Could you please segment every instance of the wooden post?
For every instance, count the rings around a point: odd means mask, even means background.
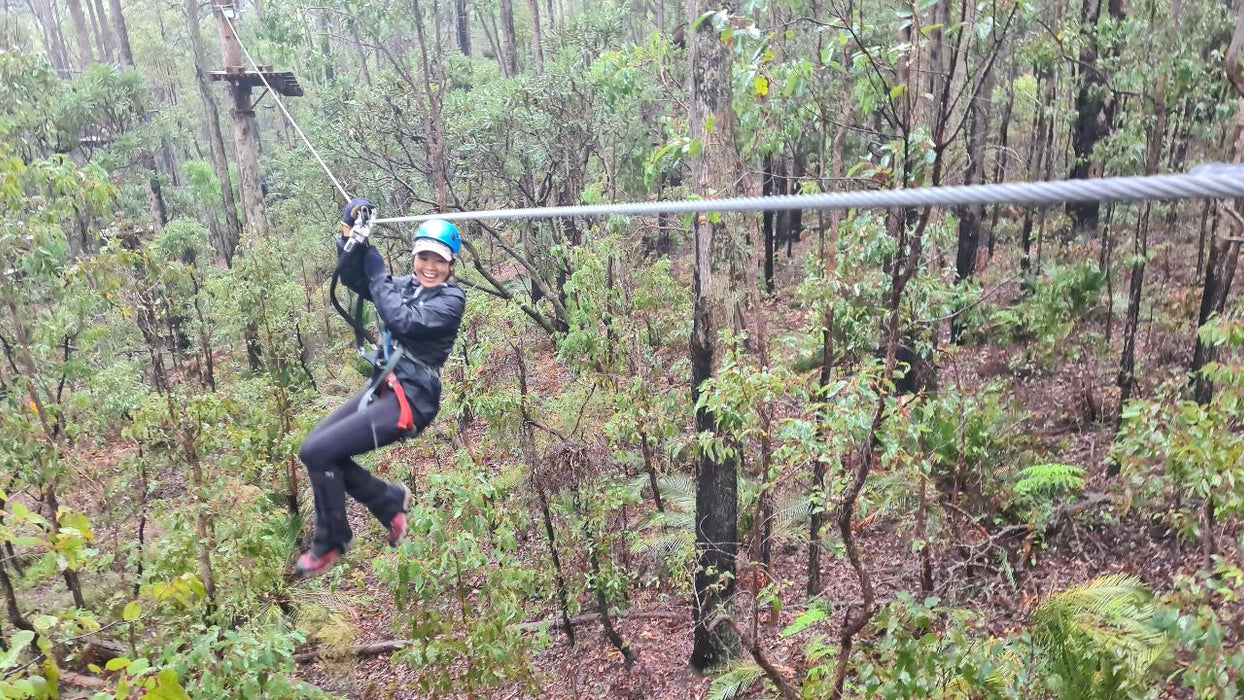
[[[252,103],[252,87],[240,81],[230,81],[229,86],[233,103],[231,111],[245,224],[252,234],[265,238],[268,232],[259,173],[256,121]],[[213,0],[213,11],[217,21],[220,37],[222,58],[226,72],[235,73],[245,72],[242,61],[241,46],[231,24],[236,18],[235,7],[224,0]]]

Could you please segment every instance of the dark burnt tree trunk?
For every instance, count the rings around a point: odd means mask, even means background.
[[[985,171],[985,148],[988,131],[989,107],[992,91],[992,81],[987,73],[983,80],[981,89],[970,105],[970,116],[967,123],[967,149],[968,159],[963,182],[968,185],[983,184]],[[982,206],[977,205],[964,208],[959,219],[956,264],[956,282],[962,282],[975,275],[984,210]],[[962,330],[962,323],[957,319],[952,325],[952,337],[957,342]]]
[[[1113,97],[1109,96],[1104,74],[1098,68],[1098,25],[1104,0],[1083,0],[1081,8],[1081,46],[1077,64],[1080,72],[1080,85],[1076,97],[1076,119],[1072,134],[1074,161],[1069,178],[1080,179],[1091,177],[1093,170],[1093,152],[1097,143],[1109,135],[1113,125],[1115,106]],[[1096,232],[1100,210],[1100,202],[1080,202],[1066,204],[1066,213],[1072,218],[1076,231],[1091,234]],[[1124,16],[1121,0],[1108,0],[1110,17],[1120,21]]]
[[[471,56],[471,39],[469,13],[467,0],[454,0],[454,17],[457,43],[460,51],[466,56]]]
[[[1205,269],[1202,296],[1198,317],[1198,331],[1196,335],[1191,370],[1194,382],[1194,395],[1197,402],[1203,406],[1212,400],[1213,384],[1200,372],[1206,364],[1214,360],[1215,355],[1213,347],[1203,342],[1199,330],[1215,316],[1223,312],[1232,283],[1240,252],[1240,237],[1244,235],[1244,227],[1237,218],[1239,212],[1244,211],[1244,199],[1220,205],[1233,208],[1235,214],[1216,218],[1220,221],[1228,221],[1228,237],[1213,236]],[[1242,5],[1225,61],[1227,74],[1237,93],[1237,116],[1233,131],[1232,154],[1234,163],[1244,161],[1244,112],[1238,110],[1244,108],[1244,74],[1241,70],[1241,59],[1244,55],[1244,7]]]
[[[729,609],[735,590],[734,576],[737,545],[737,457],[700,454],[696,464],[696,545],[698,557],[695,579],[695,629],[691,665],[700,671],[722,665],[739,652],[738,640],[725,625],[713,625],[721,613]],[[698,27],[688,28],[691,78],[689,117],[692,138],[701,140],[703,152],[691,162],[691,190],[705,198],[730,195],[737,166],[737,155],[734,149],[732,94],[732,48],[723,43],[711,22],[700,22]],[[693,228],[695,258],[694,279],[694,316],[690,347],[693,406],[698,400],[702,384],[714,375],[718,360],[716,348],[718,334],[727,327],[729,279],[733,249],[725,217],[698,216]],[[733,2],[721,4],[707,0],[689,0],[687,17],[693,20],[710,10],[733,11]],[[698,409],[695,416],[696,430],[722,433],[715,416],[706,409]]]
[[[775,290],[774,279],[774,260],[776,253],[776,242],[777,226],[780,212],[773,210],[765,210],[762,215],[762,233],[764,254],[763,263],[763,278],[766,291],[771,293]],[[780,157],[775,169],[774,156],[766,156],[764,160],[762,186],[762,195],[769,196],[777,192],[779,174],[776,169],[780,167]]]

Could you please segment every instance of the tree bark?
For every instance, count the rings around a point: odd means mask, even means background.
[[[515,76],[518,72],[517,41],[512,0],[501,0],[500,13],[502,54],[501,58],[504,63],[507,77]]]
[[[696,540],[698,563],[695,578],[695,630],[691,666],[702,671],[725,663],[739,651],[738,636],[713,624],[720,614],[729,610],[735,590],[734,575],[737,545],[737,456],[702,453],[697,460],[696,509]],[[732,102],[732,48],[723,43],[710,21],[689,29],[691,83],[689,113],[691,136],[703,145],[701,155],[691,161],[691,190],[704,198],[729,196],[737,169]],[[693,406],[698,402],[702,384],[716,373],[718,334],[727,328],[730,275],[735,248],[724,216],[700,216],[693,227],[695,257],[694,280],[694,316],[690,346]],[[707,0],[689,0],[687,16],[694,20],[710,10],[733,11],[733,3],[718,4]],[[696,429],[725,437],[714,413],[702,407],[695,414]]]
[[[1103,0],[1083,0],[1081,7],[1081,46],[1077,64],[1081,73],[1080,87],[1076,97],[1076,119],[1072,135],[1074,158],[1070,179],[1089,178],[1093,173],[1093,150],[1098,142],[1109,135],[1113,128],[1115,102],[1113,97],[1106,98],[1105,94],[1108,89],[1103,73],[1098,69],[1098,25]],[[1096,233],[1101,203],[1095,202],[1067,203],[1065,211],[1072,219],[1078,233]],[[1124,18],[1121,0],[1108,0],[1110,17],[1118,21]]]
[[[79,68],[83,71],[87,70],[94,62],[93,52],[91,46],[89,28],[81,4],[81,0],[67,0],[69,12],[74,29],[78,53]]]
[[[471,56],[471,38],[469,12],[467,0],[454,0],[454,13],[457,45],[464,56]]]
[[[255,115],[252,107],[251,88],[239,83],[230,83],[233,102],[231,114],[245,225],[250,234],[266,239],[268,233],[258,159],[258,145]],[[221,40],[221,54],[226,71],[243,69],[240,45],[223,13],[226,4],[225,0],[214,0],[214,8]]]
[[[1213,235],[1208,259],[1205,265],[1205,275],[1199,312],[1191,371],[1194,383],[1194,397],[1199,404],[1206,405],[1213,399],[1213,385],[1201,372],[1202,368],[1216,357],[1214,348],[1202,341],[1200,334],[1201,328],[1216,315],[1223,313],[1240,251],[1240,237],[1244,236],[1244,226],[1239,217],[1244,208],[1244,199],[1220,205],[1229,208],[1227,217],[1218,217],[1219,221],[1227,220],[1230,239]],[[1244,72],[1241,67],[1241,60],[1244,56],[1244,6],[1240,6],[1237,22],[1226,56],[1225,65],[1226,73],[1237,94],[1237,112],[1231,148],[1233,162],[1239,163],[1244,160],[1244,110]]]
[[[540,19],[540,15],[539,0],[528,0],[529,5],[532,16],[532,55],[533,59],[532,63],[534,70],[537,74],[542,73],[544,69],[544,58],[542,29]]]
[[[52,12],[51,0],[28,0],[32,11],[38,21],[43,33],[45,49],[54,69],[63,75],[70,68],[70,64],[67,51],[56,20]]]
[[[121,0],[109,0],[114,32],[115,32],[120,61],[123,66],[132,67],[136,65],[134,60],[126,22],[121,7]]]
[[[101,54],[103,59],[109,61],[114,60],[115,51],[112,30],[108,23],[108,19],[103,0],[93,0],[94,12],[98,26],[98,35]]]
[[[231,267],[236,248],[241,239],[242,229],[227,160],[227,153],[221,129],[217,104],[206,74],[206,58],[200,26],[198,0],[186,0],[185,8],[195,67],[196,83],[205,114],[213,170],[220,184],[226,229],[218,251],[228,267]]]

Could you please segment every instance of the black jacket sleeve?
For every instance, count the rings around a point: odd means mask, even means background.
[[[444,292],[420,303],[408,304],[403,297],[401,290],[388,273],[386,265],[378,253],[373,252],[364,259],[363,267],[369,283],[370,297],[380,317],[393,333],[402,338],[430,338],[456,335],[465,309],[465,296],[460,289],[451,286],[444,288]]]
[[[384,267],[383,259],[377,250],[367,245],[357,247],[348,253],[344,251],[345,239],[339,239],[337,243],[338,257],[338,265],[340,269],[339,281],[352,291],[370,301],[372,300],[367,277],[364,272],[364,259],[373,255]]]

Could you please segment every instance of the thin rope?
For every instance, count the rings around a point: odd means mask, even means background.
[[[1184,174],[1118,177],[1038,182],[1030,182],[812,194],[590,205],[455,212],[375,219],[376,224],[420,222],[436,219],[455,221],[559,218],[621,215],[684,214],[789,210],[836,210],[877,208],[952,207],[1014,204],[1031,206],[1078,202],[1115,202],[1244,197],[1244,166],[1228,164],[1204,164]]]
[[[297,122],[285,107],[278,92],[271,86],[241,39],[234,25],[228,16],[222,13],[222,17],[228,25],[246,58],[272,96],[276,104],[284,116],[288,120],[345,201],[350,201],[351,197],[334,175],[329,167],[321,157],[316,149],[305,135]]]

